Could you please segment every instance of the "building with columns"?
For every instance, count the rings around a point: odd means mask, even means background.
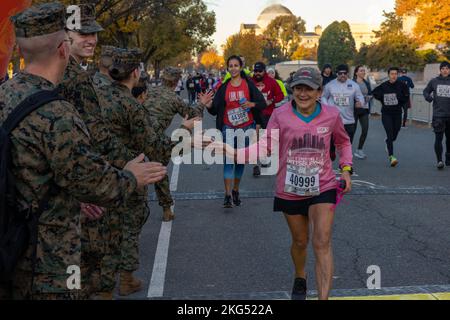
[[[294,15],[290,9],[280,4],[276,4],[266,7],[261,13],[257,19],[256,23],[242,23],[240,30],[241,33],[253,32],[254,31],[256,35],[262,35],[271,21],[280,16],[289,15]],[[370,25],[361,23],[349,23],[355,41],[356,47],[359,50],[363,43],[368,45],[376,41],[375,35],[373,30],[377,30],[379,26]],[[314,28],[315,31],[307,32],[301,35],[301,43],[304,47],[311,48],[319,45],[319,40],[322,34],[322,27],[319,25]]]

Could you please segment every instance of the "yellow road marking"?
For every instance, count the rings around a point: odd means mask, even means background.
[[[434,294],[435,297],[439,300],[450,300],[450,293],[438,293]]]

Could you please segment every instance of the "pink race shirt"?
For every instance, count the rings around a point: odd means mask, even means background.
[[[293,110],[292,103],[288,102],[280,108],[274,110],[267,127],[266,133],[257,144],[250,146],[246,151],[248,157],[248,152],[255,154],[259,148],[266,149],[272,153],[271,147],[277,142],[279,146],[279,167],[276,180],[276,197],[287,200],[303,200],[336,188],[337,184],[329,151],[332,136],[339,156],[339,166],[352,165],[352,149],[350,140],[345,130],[338,110],[333,106],[322,105],[320,114],[308,123],[298,117]],[[278,130],[278,137],[272,134],[272,130]]]

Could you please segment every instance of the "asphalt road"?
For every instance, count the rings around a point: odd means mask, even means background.
[[[155,201],[151,202],[151,216],[143,230],[141,238],[141,266],[136,275],[144,280],[145,290],[127,298],[136,299],[241,299],[286,299],[292,287],[294,273],[289,251],[291,242],[286,222],[281,214],[272,212],[274,183],[274,176],[253,178],[251,166],[247,166],[241,185],[243,204],[240,208],[222,209],[223,195],[222,165],[181,165],[172,179],[174,188],[176,181],[175,206],[176,220],[172,223],[161,223],[162,210]],[[365,149],[369,159],[363,161],[355,159],[354,189],[337,208],[333,237],[335,268],[333,289],[359,289],[366,288],[368,266],[377,265],[381,271],[381,284],[382,288],[440,285],[450,285],[450,167],[440,172],[435,167],[435,158],[433,150],[434,136],[431,129],[422,125],[413,125],[401,132],[395,146],[395,153],[401,163],[396,169],[388,165],[384,142],[385,135],[379,117],[372,117]],[[315,290],[314,255],[310,247],[307,267],[308,277],[308,290]],[[214,127],[214,119],[206,114],[203,127]],[[168,134],[181,122],[177,116]],[[169,177],[174,170],[171,164]],[[359,128],[355,140],[359,139]]]

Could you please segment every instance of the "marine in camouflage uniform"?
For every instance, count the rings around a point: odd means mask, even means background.
[[[114,165],[119,168],[123,168],[125,164],[119,159],[132,159],[131,155],[115,136],[110,134],[110,124],[102,116],[100,105],[104,103],[98,97],[94,87],[93,80],[90,74],[81,67],[80,63],[74,55],[71,55],[63,80],[60,86],[61,95],[74,105],[77,109],[87,127],[91,137],[91,143],[95,151],[102,155]],[[103,291],[100,285],[100,264],[104,255],[109,249],[108,239],[110,238],[107,218],[104,217],[108,215],[106,212],[100,220],[89,220],[86,216],[82,215],[82,282],[88,296],[94,293]],[[99,24],[95,21],[95,7],[91,4],[84,4],[79,6],[81,13],[81,29],[69,30],[81,35],[90,34],[94,34],[103,30]]]
[[[113,85],[112,84],[113,81],[109,75],[108,70],[112,63],[113,53],[116,47],[111,46],[102,46],[100,59],[99,66],[99,70],[94,74],[93,81],[95,88],[100,87]]]
[[[156,128],[159,128],[159,135],[164,135],[177,113],[184,118],[188,115],[188,118],[202,117],[205,106],[201,103],[195,107],[191,107],[186,104],[181,97],[174,92],[175,87],[181,77],[181,69],[169,67],[164,70],[162,76],[163,84],[159,87],[154,87],[149,90],[148,98],[144,105],[150,116],[151,122]],[[174,203],[170,191],[169,177],[167,175],[163,180],[155,184],[155,191],[159,200],[159,204],[163,209],[163,221],[168,221],[173,220],[175,216],[171,209]],[[168,145],[163,149],[156,149],[154,154],[148,155],[155,161],[160,162],[167,166],[170,161],[170,150]]]
[[[104,86],[97,89],[99,94],[107,103],[102,104],[102,115],[111,125],[111,133],[119,138],[120,142],[134,152],[133,157],[142,151],[148,156],[155,153],[155,150],[164,148],[168,145],[172,145],[168,137],[158,135],[159,129],[152,124],[145,110],[132,95],[131,88],[136,85],[139,75],[139,66],[142,53],[136,49],[121,49],[114,52],[113,63],[109,73],[115,80],[111,86]],[[110,265],[114,265],[116,270],[120,271],[120,283],[119,294],[126,295],[141,290],[141,281],[133,277],[132,273],[139,268],[139,234],[149,215],[149,210],[147,204],[147,189],[135,193],[133,197],[123,206],[111,210],[113,214],[121,218],[122,238],[120,255],[109,261]],[[133,75],[137,74],[135,84],[126,84]],[[129,159],[123,159],[125,163]]]
[[[116,284],[116,277],[117,269],[120,263],[121,251],[123,217],[121,217],[121,210],[109,210],[108,214],[105,218],[105,226],[109,233],[105,234],[106,246],[105,251],[101,261],[99,269],[100,279],[100,289],[95,299],[107,299],[111,297]],[[104,102],[104,107],[108,101],[103,99],[104,95],[101,93],[101,89],[112,85],[113,81],[109,75],[109,66],[111,68],[114,51],[119,49],[112,46],[102,46],[102,50],[99,65],[100,70],[94,75],[93,82],[99,98]],[[128,149],[128,147],[122,144],[120,148],[124,149]],[[108,159],[115,156],[114,152],[111,156],[106,155]],[[137,152],[129,150],[130,156],[125,157],[127,158],[131,157],[132,152]]]
[[[92,147],[88,129],[73,105],[66,101],[61,100],[47,103],[26,117],[12,133],[12,152],[13,172],[17,185],[18,199],[21,209],[31,208],[36,211],[39,202],[48,192],[52,184],[57,185],[57,193],[50,198],[47,209],[40,216],[38,230],[37,258],[33,285],[31,289],[32,275],[32,254],[33,250],[31,246],[19,263],[13,281],[12,299],[64,299],[79,298],[81,293],[77,290],[70,291],[67,286],[68,276],[67,271],[69,266],[81,266],[80,215],[80,205],[79,200],[104,206],[120,206],[136,190],[136,180],[130,172],[117,170],[95,153],[91,152]],[[65,26],[65,7],[58,3],[51,3],[34,6],[13,17],[18,40],[51,34],[62,30]],[[44,78],[24,71],[19,73],[12,79],[0,86],[0,123],[3,123],[8,115],[19,103],[32,94],[41,90],[55,90],[55,84]]]

